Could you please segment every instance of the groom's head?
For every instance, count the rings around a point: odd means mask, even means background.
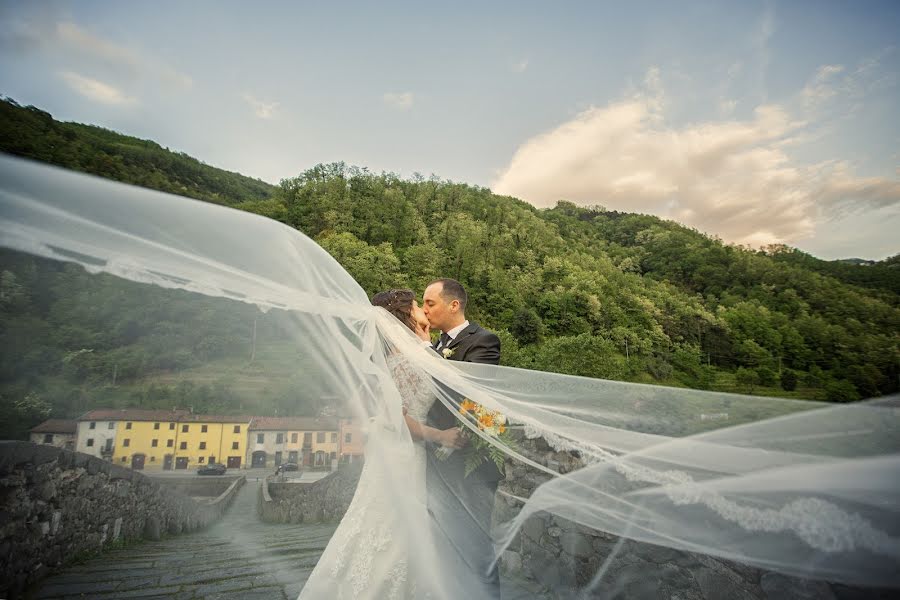
[[[431,327],[446,332],[461,324],[466,320],[465,311],[467,300],[466,291],[460,283],[454,279],[442,278],[434,281],[428,285],[423,296],[423,309]]]

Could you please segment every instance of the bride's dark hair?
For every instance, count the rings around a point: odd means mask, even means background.
[[[382,307],[415,332],[416,326],[416,322],[412,315],[412,309],[415,298],[415,294],[412,290],[406,289],[393,289],[375,294],[371,300],[372,305]]]

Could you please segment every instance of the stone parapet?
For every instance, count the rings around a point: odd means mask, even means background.
[[[260,482],[258,501],[258,514],[262,521],[272,523],[308,523],[335,522],[341,519],[349,506],[354,494],[359,478],[363,462],[359,462],[343,466],[335,472],[315,482],[307,483],[290,483],[274,481],[275,477],[271,476]]]
[[[232,500],[244,478],[234,480],[209,501],[202,504],[138,472],[88,455],[49,446],[17,441],[0,441],[0,597],[17,597],[31,584],[62,565],[102,551],[112,545],[198,530],[217,520]]]
[[[501,558],[501,571],[536,583],[544,593],[560,598],[677,598],[684,600],[734,599],[739,600],[813,599],[822,600],[848,599],[859,600],[891,597],[888,591],[855,588],[792,577],[709,556],[626,539],[595,530],[547,513],[537,513],[526,520]],[[509,461],[506,466],[506,479],[500,483],[495,503],[494,520],[503,523],[514,517],[522,507],[519,498],[529,498],[536,487],[552,477],[548,474]],[[566,473],[581,467],[582,462],[577,452],[557,452],[541,438],[529,439],[520,436],[517,442],[527,455],[551,470]],[[586,588],[602,569],[603,577],[586,594],[573,592]]]

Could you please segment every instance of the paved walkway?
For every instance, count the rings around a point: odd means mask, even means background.
[[[310,525],[266,524],[259,521],[256,513],[257,483],[251,479],[238,493],[222,521],[205,531],[174,537],[160,542],[145,542],[113,550],[81,565],[75,565],[43,581],[32,598],[93,598],[107,600],[123,598],[192,600],[247,599],[295,599],[335,529],[335,525]]]
[[[38,599],[55,599],[90,598],[100,600],[126,599],[225,600],[292,600],[296,598],[335,529],[336,525],[266,524],[258,520],[256,508],[258,483],[250,477],[220,522],[205,531],[175,537],[157,542],[143,542],[110,551],[85,563],[72,566],[40,583],[28,597]],[[503,600],[532,597],[525,589],[504,580]]]

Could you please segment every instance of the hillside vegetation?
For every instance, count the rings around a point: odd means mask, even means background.
[[[311,236],[342,263],[368,293],[405,285],[420,292],[436,276],[460,279],[470,291],[470,317],[502,335],[503,364],[612,379],[843,402],[897,391],[900,378],[900,318],[898,257],[869,266],[823,261],[782,245],[759,251],[728,245],[712,237],[659,218],[563,203],[543,211],[514,198],[495,195],[485,188],[418,176],[409,179],[338,164],[318,165],[276,187],[213,167],[148,142],[93,127],[54,121],[47,113],[7,101],[0,103],[0,150],[131,183],[229,205],[277,219]],[[4,253],[1,296],[0,335],[5,350],[0,384],[6,409],[24,416],[53,408],[56,416],[72,415],[94,405],[170,406],[192,402],[203,408],[309,414],[321,407],[317,399],[290,392],[291,345],[271,323],[257,334],[271,346],[249,362],[252,317],[242,314],[224,340],[218,328],[196,335],[175,335],[165,315],[126,319],[128,306],[97,302],[100,314],[86,320],[83,306],[71,301],[73,289],[129,285],[110,278],[87,278],[77,269]],[[253,373],[277,373],[281,384],[265,387]],[[191,373],[209,385],[185,384]],[[29,336],[24,323],[45,333]]]

